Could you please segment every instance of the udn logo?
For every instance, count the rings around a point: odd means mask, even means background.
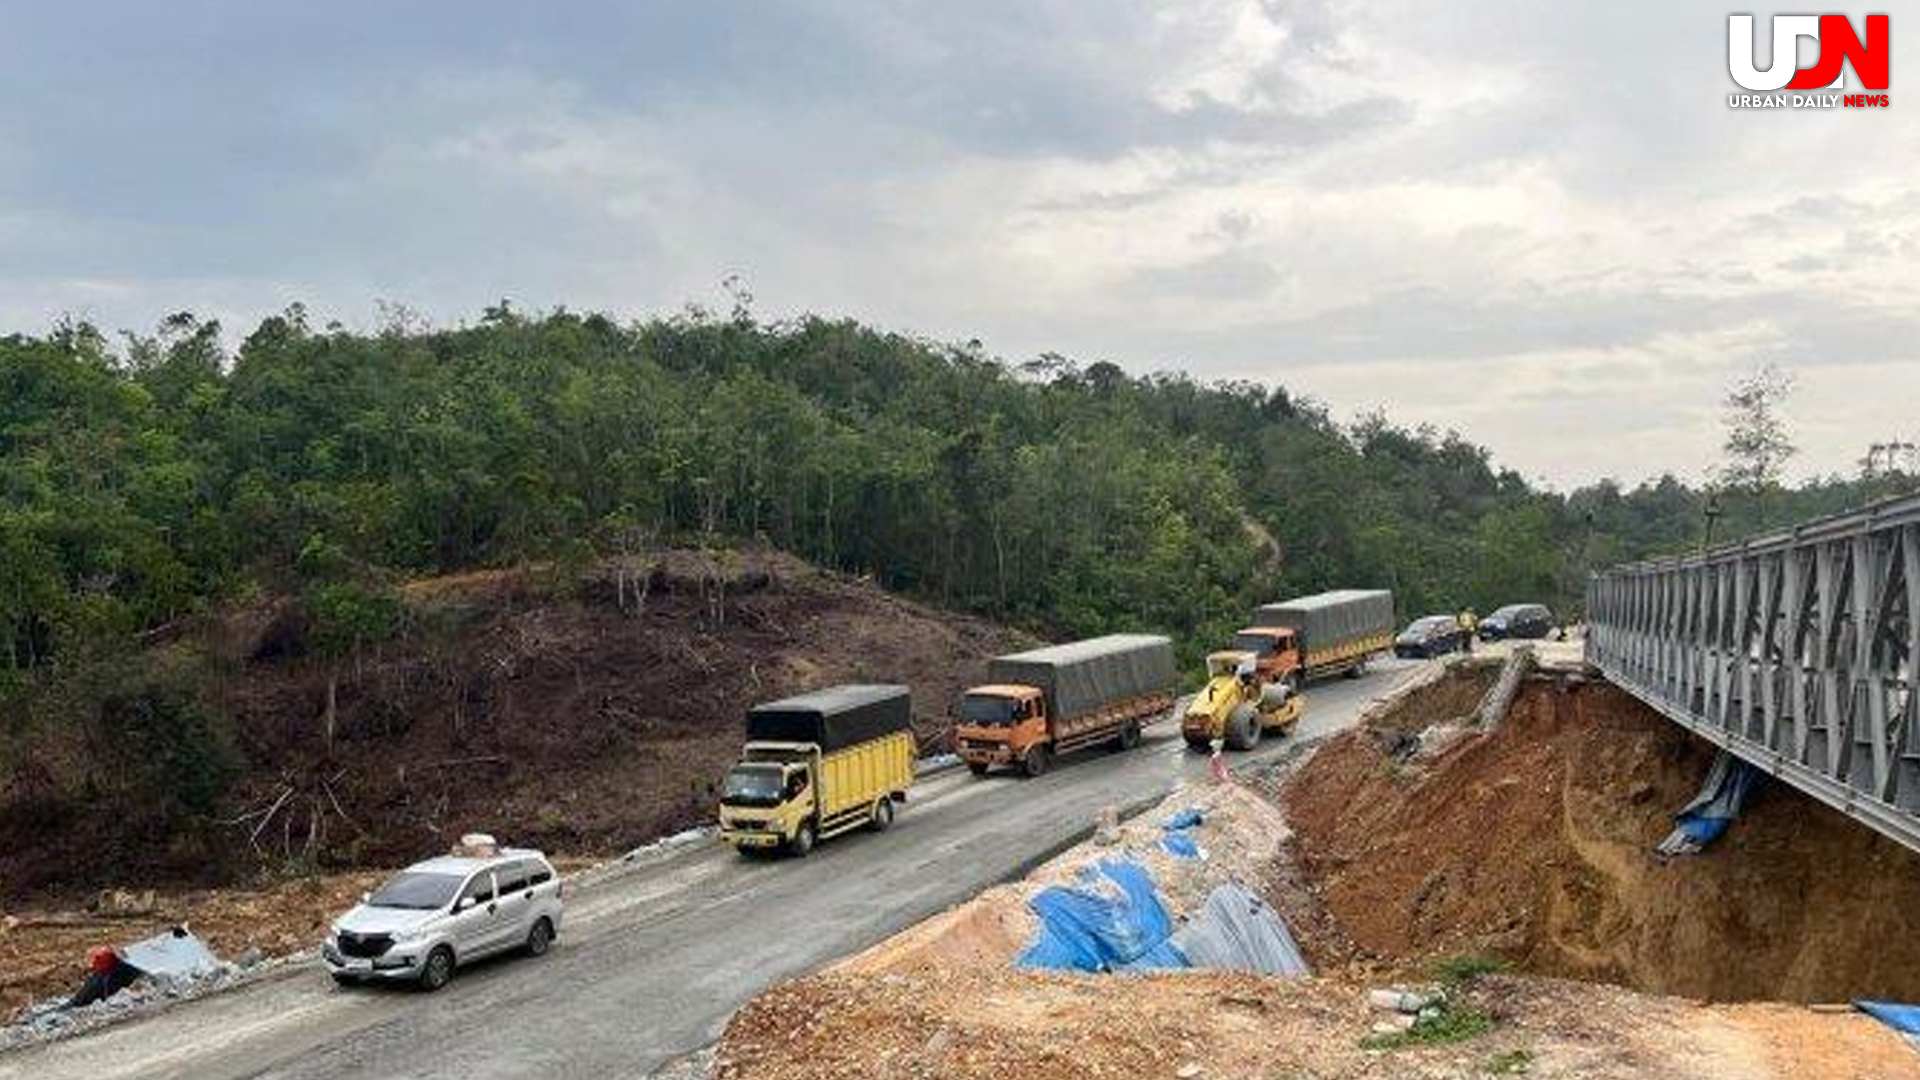
[[[1729,71],[1734,81],[1745,89],[1769,95],[1782,90],[1845,90],[1845,68],[1850,66],[1867,90],[1887,90],[1890,64],[1889,15],[1866,15],[1864,43],[1847,16],[1840,14],[1804,15],[1776,15],[1771,17],[1772,55],[1770,66],[1765,71],[1756,67],[1754,16],[1729,15],[1728,42]],[[1831,107],[1841,102],[1842,95],[1794,95],[1793,106]],[[1887,106],[1887,95],[1844,94],[1847,107]],[[1798,67],[1799,39],[1812,38],[1819,48],[1813,66]],[[1788,105],[1786,94],[1773,99],[1749,99],[1737,94],[1728,99],[1736,106]]]

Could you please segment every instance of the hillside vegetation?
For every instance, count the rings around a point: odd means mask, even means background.
[[[401,586],[416,578],[531,565],[564,588],[607,559],[634,559],[676,545],[773,547],[911,596],[1050,638],[1137,628],[1175,633],[1189,662],[1262,599],[1343,584],[1393,587],[1406,614],[1531,598],[1571,607],[1587,566],[1697,543],[1702,496],[1674,479],[1627,492],[1608,485],[1563,495],[1535,490],[1462,436],[1399,428],[1379,416],[1348,427],[1285,390],[1076,365],[1056,356],[1014,367],[982,353],[819,318],[775,325],[696,312],[632,325],[562,311],[531,318],[500,304],[469,327],[430,331],[399,315],[375,334],[315,326],[300,307],[264,321],[230,351],[218,326],[184,314],[116,344],[85,323],[0,342],[0,810],[16,823],[112,804],[129,836],[203,835],[251,808],[263,752],[237,708],[213,633],[228,613],[269,608],[285,613],[312,683],[276,716],[320,761],[352,763],[350,702],[369,659],[406,649],[420,628]],[[1863,500],[1870,485],[1835,482],[1729,501],[1721,535]]]

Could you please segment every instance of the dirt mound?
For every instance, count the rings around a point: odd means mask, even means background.
[[[945,728],[948,705],[961,687],[980,678],[988,656],[1029,642],[1020,634],[902,600],[863,580],[831,574],[779,553],[670,551],[564,574],[552,567],[470,573],[409,584],[400,590],[404,611],[399,636],[338,665],[323,661],[291,604],[262,604],[208,626],[190,646],[207,657],[209,700],[231,721],[247,769],[220,820],[157,845],[118,838],[112,807],[72,807],[56,815],[28,815],[0,802],[0,899],[93,892],[106,886],[196,886],[245,877],[259,867],[312,861],[322,867],[389,866],[443,850],[461,832],[480,828],[507,840],[575,854],[609,854],[711,819],[717,781],[738,749],[744,709],[753,702],[841,681],[906,682],[913,688],[917,729],[930,742]],[[330,681],[337,695],[335,737],[328,746],[323,723]]]
[[[1693,795],[1712,757],[1712,749],[1612,687],[1600,683],[1554,684],[1529,683],[1506,723],[1492,732],[1472,734],[1429,759],[1410,757],[1404,732],[1450,716],[1451,701],[1432,704],[1415,694],[1394,715],[1325,744],[1287,783],[1286,812],[1296,831],[1298,862],[1342,934],[1359,954],[1396,962],[1475,950],[1503,954],[1527,970],[1719,1000],[1774,999],[1826,1002],[1870,995],[1910,1000],[1920,996],[1920,941],[1907,931],[1911,911],[1920,910],[1920,858],[1779,784],[1763,786],[1742,819],[1703,857],[1667,861],[1652,850],[1671,827],[1671,814]]]
[[[1220,972],[1095,976],[978,971],[916,971],[871,975],[832,971],[775,987],[743,1007],[730,1023],[714,1063],[717,1080],[863,1080],[874,1077],[924,1077],[945,1080],[1065,1080],[1124,1077],[1237,1078],[1461,1078],[1514,1073],[1563,1080],[1835,1080],[1920,1078],[1920,1061],[1899,1036],[1862,1015],[1827,1015],[1782,1005],[1707,1006],[1615,988],[1530,977],[1487,978],[1460,993],[1463,1005],[1493,1020],[1493,1030],[1470,1041],[1375,1051],[1364,1044],[1382,1014],[1367,1009],[1364,985],[1336,979],[1283,980]]]

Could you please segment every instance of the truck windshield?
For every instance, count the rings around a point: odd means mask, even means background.
[[[1008,725],[1014,720],[1018,704],[1015,700],[999,696],[970,694],[962,697],[960,705],[960,717],[963,722],[991,725]]]
[[[461,875],[412,871],[404,871],[392,877],[368,898],[367,903],[372,907],[420,910],[433,910],[444,906],[452,901],[463,880]]]
[[[721,802],[730,805],[771,807],[779,805],[782,795],[782,770],[777,767],[743,765],[734,767],[726,774]]]
[[[1235,636],[1232,646],[1235,650],[1251,652],[1259,656],[1264,656],[1272,654],[1277,640],[1266,635],[1241,633]]]

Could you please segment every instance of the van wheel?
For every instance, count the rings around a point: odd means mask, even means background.
[[[443,945],[435,948],[430,952],[423,966],[419,979],[419,987],[429,993],[442,989],[451,980],[454,969],[454,958],[450,949]]]
[[[1116,738],[1114,745],[1116,750],[1124,752],[1137,747],[1141,740],[1141,730],[1138,722],[1129,722],[1121,731]]]
[[[892,801],[890,796],[883,795],[874,805],[871,817],[871,828],[877,832],[885,832],[891,825],[894,818],[894,810]]]
[[[331,975],[333,981],[338,985],[344,987],[350,987],[358,985],[359,980],[354,976],[341,972],[332,972]]]
[[[551,923],[546,917],[539,918],[529,931],[524,947],[526,954],[537,957],[545,954],[550,948],[553,938],[553,928]]]
[[[814,824],[809,821],[802,824],[794,837],[788,844],[788,850],[794,857],[805,857],[811,852],[817,839]]]
[[[976,762],[968,761],[967,767],[971,774],[976,777],[983,777],[989,772],[989,765],[984,762]]]
[[[1043,745],[1035,745],[1024,756],[1021,763],[1024,774],[1030,778],[1036,778],[1045,773],[1049,765],[1047,747]]]

